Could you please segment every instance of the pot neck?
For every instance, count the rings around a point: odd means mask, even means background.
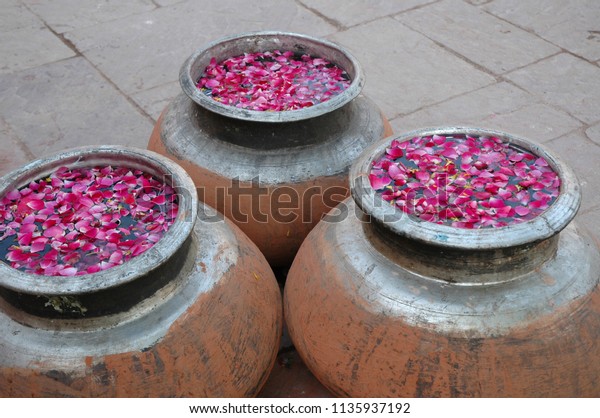
[[[335,137],[335,133],[339,132],[351,122],[352,112],[356,110],[354,101],[324,114],[300,121],[280,122],[265,122],[251,121],[232,118],[210,111],[195,103],[182,93],[173,109],[175,116],[182,113],[182,108],[188,107],[187,113],[191,115],[193,125],[196,130],[204,132],[207,137],[216,139],[234,145],[259,151],[278,150],[312,145],[325,142]]]
[[[0,296],[7,302],[15,308],[16,315],[24,313],[47,319],[68,319],[91,318],[116,314],[126,311],[143,301],[171,282],[186,266],[186,261],[192,245],[191,235],[165,262],[149,272],[123,284],[118,284],[96,291],[73,293],[66,295],[56,295],[44,293],[36,293],[34,288],[30,293],[20,292],[0,286]]]
[[[510,281],[537,269],[556,254],[559,237],[558,234],[540,241],[510,247],[491,249],[464,249],[438,246],[398,234],[386,228],[376,221],[364,222],[365,235],[377,252],[401,266],[417,274],[458,285],[489,285]]]

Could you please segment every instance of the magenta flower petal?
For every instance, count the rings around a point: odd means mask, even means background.
[[[19,245],[24,246],[29,246],[31,242],[33,237],[33,233],[31,232],[27,232],[29,233],[20,234],[20,236],[18,240]]]
[[[387,176],[381,177],[370,175],[369,178],[371,186],[373,189],[378,190],[382,189],[391,183],[391,178]]]
[[[19,229],[19,231],[21,234],[25,234],[32,233],[36,230],[37,226],[33,223],[26,223],[28,224],[21,225]]]
[[[20,198],[21,196],[20,192],[18,190],[14,189],[6,193],[5,197],[12,201],[14,201]]]
[[[77,274],[77,269],[73,267],[66,267],[68,268],[61,269],[58,273],[62,276],[73,276]]]
[[[428,172],[424,171],[417,171],[415,174],[415,178],[424,184],[428,182],[430,179],[430,175]]]
[[[159,205],[162,205],[166,203],[166,196],[161,194],[152,199],[152,203]]]
[[[123,254],[121,252],[117,251],[117,252],[112,253],[110,257],[109,258],[109,262],[114,264],[118,264],[122,262],[123,258]]]
[[[530,212],[530,211],[527,207],[523,206],[518,206],[514,208],[514,209],[517,214],[521,216],[525,216],[529,214]]]
[[[25,253],[22,249],[18,248],[11,250],[7,252],[6,258],[8,261],[15,262],[20,262],[27,261],[29,257],[29,255]]]
[[[42,209],[46,206],[42,200],[38,200],[35,198],[31,198],[26,201],[25,204],[27,207],[35,211],[37,211]]]
[[[94,205],[94,201],[90,198],[85,196],[83,196],[78,199],[79,203],[83,206],[90,208]]]
[[[393,148],[387,148],[386,150],[386,154],[395,159],[397,158],[401,158],[402,157],[404,153],[402,149],[395,147],[391,147]]]
[[[388,169],[388,173],[390,177],[394,180],[400,179],[404,179],[406,173],[395,164],[391,164]]]
[[[458,155],[457,151],[453,148],[447,148],[443,150],[441,154],[442,155],[447,158],[454,159],[455,159],[459,156]]]
[[[54,226],[47,229],[43,232],[43,236],[49,238],[56,238],[61,235],[62,235],[64,231],[61,227],[57,226]]]
[[[493,197],[492,196],[489,200],[489,206],[492,208],[497,208],[495,209],[502,208],[505,206],[505,202],[501,199]]]
[[[483,192],[476,192],[474,193],[474,197],[479,200],[486,200],[490,198],[492,196],[491,193],[482,191]]]
[[[529,207],[535,209],[545,210],[549,206],[548,202],[547,202],[540,200],[536,200],[538,201],[532,201],[529,203]]]
[[[44,251],[46,248],[46,243],[41,241],[36,241],[31,244],[31,253],[38,253]]]

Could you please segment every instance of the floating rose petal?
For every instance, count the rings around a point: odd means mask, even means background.
[[[64,231],[61,227],[57,226],[52,226],[44,231],[43,234],[44,237],[52,238],[56,238],[59,236],[63,235]]]
[[[8,251],[6,258],[8,261],[15,262],[20,262],[27,261],[29,257],[30,256],[26,253],[20,248],[15,248],[13,249]]]
[[[36,196],[30,195],[26,198],[21,200],[19,204],[19,208],[22,212],[29,213],[32,211],[37,211],[42,209],[46,206],[42,200],[39,200]]]
[[[400,167],[396,164],[391,164],[388,169],[388,173],[390,177],[394,180],[400,179],[404,179],[406,176],[405,171],[399,168]]]
[[[92,228],[87,229],[84,234],[87,238],[96,238],[99,232],[99,229],[94,227],[90,227]]]
[[[455,159],[459,156],[458,155],[457,151],[453,148],[445,148],[441,153],[441,155],[447,158],[454,159]]]
[[[166,203],[166,199],[165,195],[162,194],[157,196],[152,199],[152,203],[159,205],[162,205]]]
[[[386,151],[387,155],[395,159],[398,158],[402,157],[403,155],[404,154],[402,149],[395,147],[391,148],[387,148]]]
[[[514,209],[517,214],[521,216],[525,216],[529,214],[530,212],[530,211],[527,207],[523,206],[518,206],[514,208]]]
[[[109,262],[115,264],[119,264],[122,262],[123,258],[123,254],[120,252],[113,252],[109,258]]]
[[[62,276],[73,276],[77,274],[77,269],[74,267],[69,267],[59,270],[59,274]]]
[[[19,234],[19,238],[18,241],[19,245],[24,246],[29,246],[31,242],[33,237],[33,233],[29,232],[30,233],[23,233]]]
[[[382,177],[378,177],[370,174],[369,178],[371,186],[373,189],[378,190],[382,189],[386,186],[390,184],[391,180],[391,178],[387,176]]]
[[[14,189],[6,193],[5,197],[12,201],[19,199],[21,196],[20,192],[18,190]]]
[[[43,240],[34,240],[34,241],[31,245],[31,250],[30,248],[31,253],[38,253],[44,251],[46,248],[46,242],[44,237]]]

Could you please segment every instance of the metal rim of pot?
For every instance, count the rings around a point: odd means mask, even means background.
[[[174,222],[160,239],[150,248],[144,252],[121,264],[99,272],[74,276],[48,276],[24,272],[11,267],[5,261],[0,261],[0,286],[20,293],[33,294],[72,295],[95,292],[127,283],[145,275],[166,261],[183,243],[191,233],[197,216],[198,206],[195,186],[188,174],[179,166],[165,157],[150,151],[122,146],[87,146],[72,149],[49,157],[33,161],[7,174],[0,178],[0,197],[11,190],[20,188],[30,182],[47,176],[63,165],[72,168],[90,167],[104,164],[139,169],[165,181],[175,189],[178,197],[178,212]]]
[[[272,31],[261,31],[244,33],[225,37],[208,44],[195,52],[185,61],[180,70],[179,78],[182,89],[193,101],[206,109],[230,118],[260,122],[290,122],[308,119],[328,113],[343,106],[354,99],[362,90],[364,83],[364,77],[362,69],[357,59],[348,51],[335,43],[301,34],[296,33]],[[196,86],[197,81],[214,56],[218,61],[247,52],[260,52],[275,49],[290,50],[328,59],[345,70],[352,80],[350,86],[339,94],[332,97],[328,100],[302,109],[285,111],[261,111],[249,110],[223,104],[202,93]]]
[[[421,129],[383,139],[364,150],[350,169],[350,180],[352,197],[361,210],[370,215],[371,219],[396,234],[428,244],[448,248],[478,250],[505,248],[542,241],[557,234],[568,225],[575,216],[581,203],[581,192],[579,183],[574,172],[570,168],[543,146],[526,139],[504,132],[476,127],[441,127]],[[382,156],[392,140],[405,141],[421,136],[442,135],[457,135],[464,134],[475,136],[495,136],[507,143],[546,159],[549,164],[558,175],[561,181],[559,195],[549,208],[534,218],[523,222],[496,228],[464,229],[421,220],[407,214],[386,202],[371,186],[369,176],[372,162]]]

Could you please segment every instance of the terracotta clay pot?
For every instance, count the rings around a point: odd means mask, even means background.
[[[286,322],[296,348],[309,368],[328,389],[341,396],[366,397],[596,397],[600,395],[600,255],[597,242],[572,222],[580,203],[580,188],[572,171],[543,148],[528,141],[503,133],[466,128],[446,128],[414,132],[395,138],[400,142],[418,136],[466,133],[472,135],[494,135],[547,160],[561,179],[560,194],[544,213],[526,222],[498,228],[465,229],[416,220],[386,202],[372,188],[368,177],[372,162],[383,155],[392,138],[384,140],[365,151],[351,169],[352,196],[331,212],[309,235],[302,245],[288,275],[284,297]]]
[[[93,147],[72,150],[53,157],[33,162],[1,178],[0,195],[45,176],[64,165],[70,168],[109,165],[139,169],[169,183],[177,193],[179,208],[175,221],[161,239],[150,249],[122,264],[97,273],[68,277],[53,277],[26,273],[0,262],[0,396],[11,397],[235,397],[256,395],[264,384],[276,358],[282,324],[280,292],[270,267],[255,245],[233,224],[218,217],[215,211],[198,202],[193,182],[183,170],[168,159],[148,151],[116,147]]]
[[[302,35],[277,32],[262,32],[240,35],[220,40],[193,54],[182,66],[180,80],[183,90],[166,108],[158,121],[150,138],[148,148],[173,159],[188,171],[198,187],[199,198],[232,219],[258,246],[272,266],[286,266],[290,264],[303,239],[324,214],[350,193],[347,177],[350,164],[368,144],[391,133],[391,127],[375,104],[360,93],[364,80],[360,64],[346,51],[332,43]],[[346,70],[352,80],[348,88],[328,101],[298,110],[282,111],[252,111],[225,105],[205,95],[195,84],[213,56],[219,60],[249,52],[273,50],[291,50],[329,59]]]

